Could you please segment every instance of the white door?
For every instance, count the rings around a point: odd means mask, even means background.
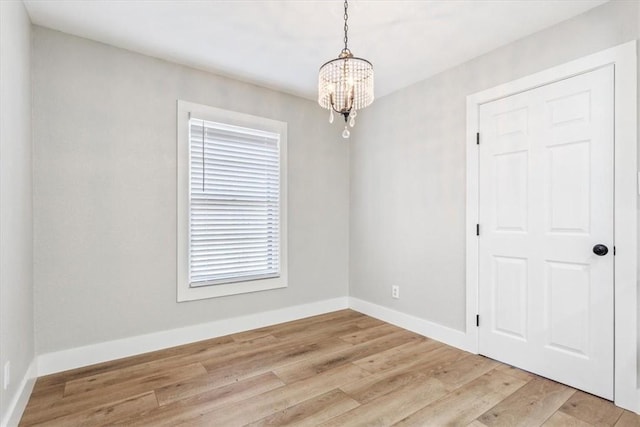
[[[482,105],[480,109],[479,232],[479,349],[482,354],[608,399],[613,399],[613,308],[613,212],[613,104],[613,65]]]

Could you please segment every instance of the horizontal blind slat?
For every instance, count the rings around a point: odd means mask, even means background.
[[[191,285],[192,287],[205,286],[212,284],[216,284],[234,282],[238,282],[248,280],[271,277],[278,277],[280,273],[276,270],[270,270],[266,271],[262,270],[244,270],[246,271],[235,272],[229,272],[222,274],[218,274],[214,277],[209,277],[205,275],[199,275],[194,277]]]
[[[207,276],[210,280],[214,275],[223,274],[245,271],[253,271],[251,272],[261,271],[265,272],[274,270],[266,260],[266,262],[241,264],[232,264],[226,265],[218,264],[214,266],[204,266],[199,268],[195,268],[193,272],[194,275]]]
[[[269,256],[269,251],[264,250],[260,249],[261,250],[249,251],[233,251],[235,252],[222,251],[215,253],[197,254],[199,255],[193,254],[192,257],[193,259],[200,262],[204,262],[218,260],[239,260],[262,259]]]
[[[219,144],[215,141],[205,140],[204,158],[219,155],[228,158],[238,158],[242,159],[246,158],[251,159],[269,162],[278,162],[279,158],[276,152],[267,148],[261,147],[258,149],[248,148],[250,149],[238,149],[231,148],[227,145],[223,144]],[[191,142],[192,158],[202,158],[203,154],[202,147],[202,139],[193,139]]]
[[[199,262],[197,267],[194,268],[194,272],[211,272],[223,270],[229,271],[236,269],[245,269],[249,268],[256,269],[266,269],[270,268],[271,262],[270,258],[261,257],[261,258],[231,259],[204,261]]]

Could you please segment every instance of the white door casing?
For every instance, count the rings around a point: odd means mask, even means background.
[[[609,399],[613,398],[613,251],[603,256],[594,255],[593,245],[603,244],[613,250],[613,166],[613,65],[484,104],[480,107],[479,222],[481,229],[479,240],[479,349],[480,353]]]
[[[479,130],[479,116],[480,106],[487,103],[610,65],[614,65],[614,102],[615,106],[614,127],[615,138],[614,158],[615,168],[614,231],[616,251],[614,270],[615,327],[614,334],[614,401],[616,405],[640,414],[640,329],[638,313],[638,244],[637,121],[637,42],[633,40],[604,50],[467,96],[467,128],[466,141],[467,147],[466,284],[466,320],[465,335],[461,348],[478,353],[479,328],[475,326],[478,310],[479,239],[476,235],[476,225],[479,221],[479,188],[478,184],[479,150],[476,140],[476,134]]]

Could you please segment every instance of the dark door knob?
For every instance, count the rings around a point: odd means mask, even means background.
[[[608,253],[608,249],[607,246],[600,244],[598,244],[593,247],[593,253],[599,256],[603,256],[607,254]]]

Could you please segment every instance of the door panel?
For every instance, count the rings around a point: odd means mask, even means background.
[[[481,232],[479,243],[479,306],[481,319],[479,335],[481,353],[609,399],[613,396],[613,68],[607,67],[482,105],[480,109],[480,134],[479,205]],[[597,244],[607,245],[611,250],[604,256],[596,256],[591,249]]]
[[[527,336],[526,328],[527,300],[527,260],[522,258],[502,257],[494,256],[494,285],[493,292],[494,296],[493,305],[494,303],[495,322],[493,328],[496,333],[501,333],[526,342]]]
[[[546,303],[548,309],[545,323],[548,333],[546,343],[547,348],[562,350],[577,355],[588,357],[589,319],[589,307],[591,303],[588,290],[590,282],[590,266],[586,264],[579,264],[556,262],[547,262],[547,277],[545,289]]]
[[[526,232],[527,226],[527,203],[528,160],[527,151],[518,151],[516,152],[504,153],[496,156],[495,160],[496,215],[496,229],[500,231],[515,231]]]
[[[548,231],[554,233],[573,233],[588,234],[590,229],[590,164],[591,160],[590,141],[577,142],[550,146],[548,150],[549,160],[549,186],[547,193],[551,199],[548,203],[549,207],[549,226]]]

